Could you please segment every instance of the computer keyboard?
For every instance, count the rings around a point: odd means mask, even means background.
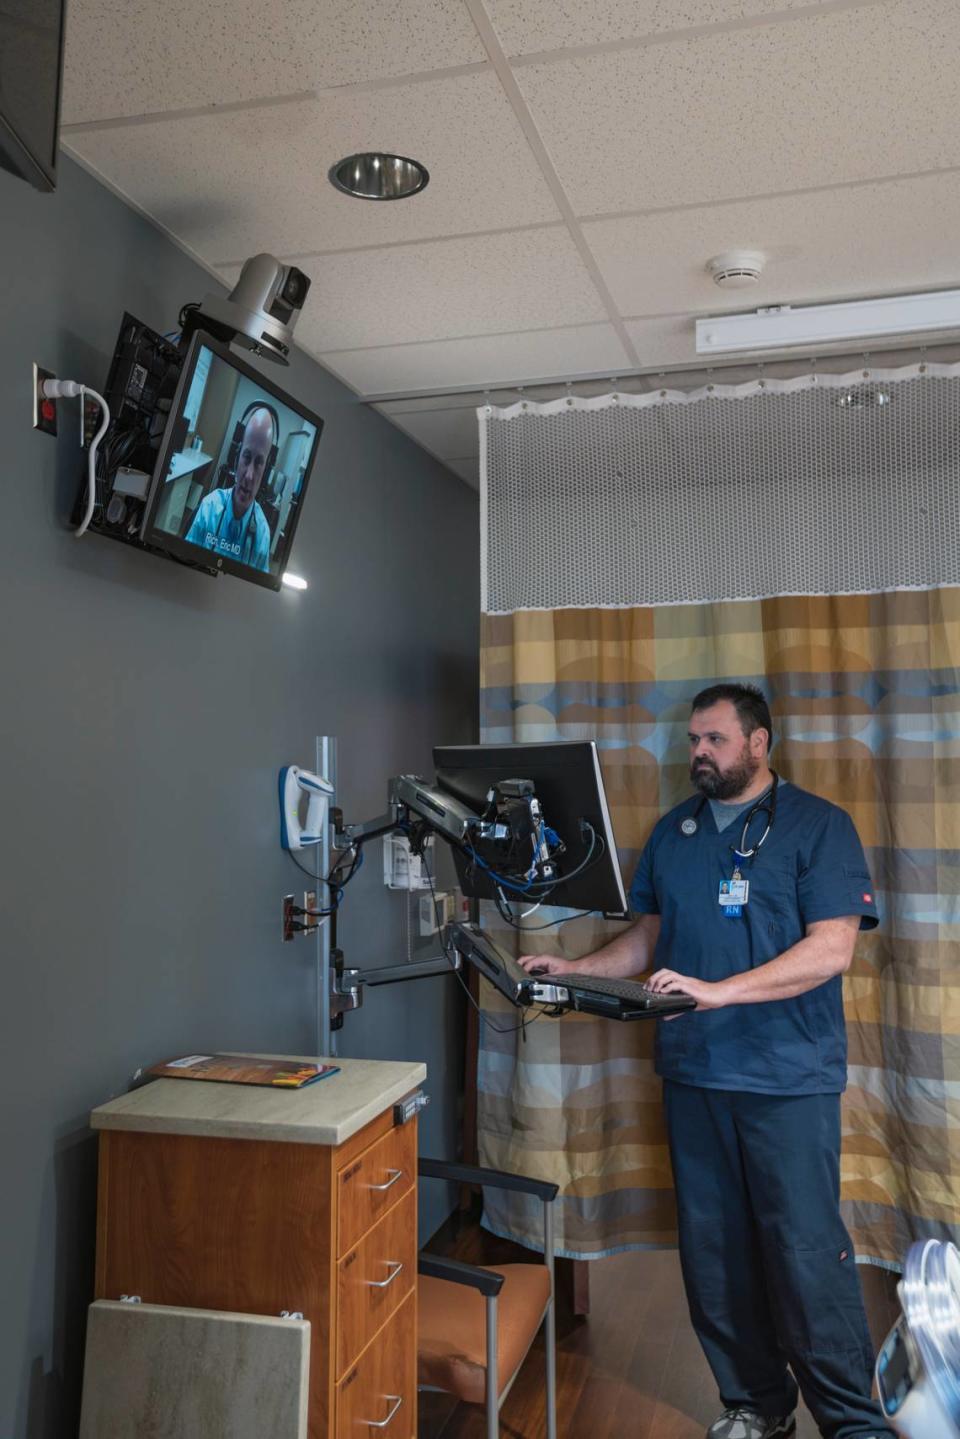
[[[651,1017],[690,1010],[696,1007],[696,1002],[688,995],[680,993],[657,993],[637,981],[590,976],[575,976],[568,973],[556,979],[570,991],[576,1009],[603,1014],[610,1017],[627,1018],[643,1013]]]
[[[497,947],[481,929],[469,923],[458,923],[450,927],[450,936],[457,949],[514,1004],[520,1006],[543,1003],[562,1009],[570,1009],[621,1020],[659,1017],[696,1008],[695,1001],[685,994],[657,994],[638,981],[606,978],[568,971],[558,975],[526,971],[517,961]]]
[[[640,982],[623,979],[614,979],[591,975],[564,977],[579,986],[627,999],[657,1000],[664,997],[656,993]]]

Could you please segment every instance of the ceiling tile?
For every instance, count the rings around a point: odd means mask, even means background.
[[[811,0],[611,0],[607,3],[588,5],[579,0],[486,0],[486,6],[505,52],[512,56],[557,49],[630,40],[725,22],[748,20],[800,8],[810,8]]]
[[[486,55],[461,0],[347,0],[193,0],[71,0],[68,11],[63,110],[66,123],[253,99],[327,86],[342,85],[486,61]]]
[[[444,408],[398,414],[392,413],[389,417],[417,441],[435,455],[445,461],[478,453],[479,445],[476,405],[457,408]]]
[[[559,213],[495,76],[486,72],[379,91],[348,92],[315,100],[243,111],[75,133],[67,138],[71,149],[203,256],[214,262],[238,259],[263,249],[286,255],[557,221]],[[382,203],[357,200],[336,192],[326,177],[330,164],[361,149],[384,149],[411,156],[425,163],[432,177],[427,189],[405,201]]]
[[[621,315],[632,317],[676,311],[707,313],[750,310],[762,305],[810,302],[957,284],[959,277],[956,238],[960,225],[960,174],[954,173],[657,215],[584,222],[584,233]],[[732,247],[754,248],[769,255],[769,262],[758,284],[748,290],[724,291],[715,285],[704,267],[709,257]]]
[[[361,394],[381,394],[411,390],[434,390],[452,386],[475,385],[481,388],[545,377],[609,370],[613,374],[629,364],[615,330],[608,323],[566,329],[495,335],[436,343],[321,354],[323,362]],[[309,352],[319,354],[315,346],[304,343]]]
[[[583,324],[605,318],[606,312],[566,229],[545,229],[327,256],[306,266],[314,284],[296,332],[299,341],[314,352],[339,351],[355,347],[390,346],[527,329]]]
[[[754,28],[671,44],[522,67],[515,72],[576,212],[589,215],[769,193],[956,164],[956,77],[960,38],[960,7],[937,0],[905,0],[901,3],[829,12],[784,26]]]
[[[702,366],[702,359],[696,355],[694,320],[689,314],[651,317],[627,322],[626,327],[639,357],[641,367],[649,367],[696,364]]]

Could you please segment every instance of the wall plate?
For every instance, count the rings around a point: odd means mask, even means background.
[[[33,362],[33,373],[32,427],[55,438],[57,434],[57,420],[56,401],[43,398],[40,393],[41,383],[45,380],[52,380],[56,378],[54,373],[39,366]]]
[[[292,941],[297,932],[293,927],[295,920],[294,910],[295,904],[295,897],[292,893],[282,897],[281,933],[283,942]]]

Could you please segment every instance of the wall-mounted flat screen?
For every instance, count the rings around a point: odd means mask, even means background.
[[[0,166],[46,192],[55,189],[59,130],[66,0],[0,0]]]
[[[280,588],[303,505],[323,421],[210,336],[198,331],[190,342],[157,459],[141,531],[142,540],[192,564],[227,572],[276,590]]]

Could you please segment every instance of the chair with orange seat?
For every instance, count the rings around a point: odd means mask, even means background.
[[[418,1386],[450,1393],[465,1402],[486,1405],[486,1439],[498,1439],[500,1409],[542,1324],[545,1333],[547,1439],[556,1439],[556,1355],[554,1297],[554,1236],[552,1204],[559,1190],[557,1185],[484,1168],[423,1158],[419,1163],[420,1177],[510,1189],[530,1194],[543,1202],[544,1240],[543,1263],[510,1264],[488,1269],[421,1252],[418,1262]]]

